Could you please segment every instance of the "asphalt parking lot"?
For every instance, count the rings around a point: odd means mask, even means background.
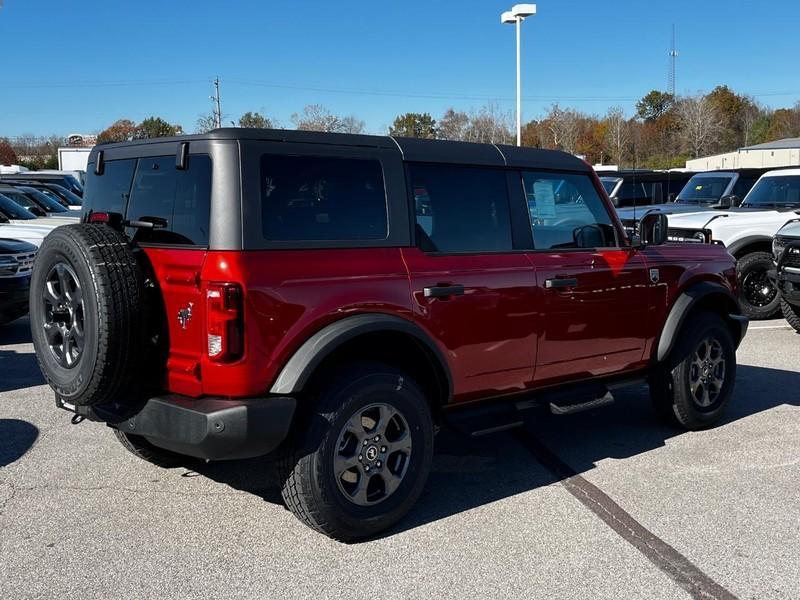
[[[68,414],[55,409],[50,389],[42,383],[28,338],[26,319],[0,330],[0,595],[5,598],[151,598],[155,597],[376,598],[506,597],[533,598],[800,598],[800,337],[782,321],[754,323],[738,354],[740,364],[734,402],[724,423],[711,431],[684,433],[659,425],[651,414],[645,389],[619,394],[615,405],[593,412],[531,421],[524,429],[471,440],[446,431],[439,435],[433,471],[419,504],[398,527],[376,540],[354,545],[338,544],[308,530],[282,507],[266,459],[163,470],[128,455],[104,426],[90,423],[72,426]]]

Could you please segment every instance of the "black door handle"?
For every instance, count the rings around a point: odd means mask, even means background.
[[[545,282],[545,288],[552,289],[558,288],[575,287],[579,284],[576,278],[564,278],[556,277],[558,278],[546,279]]]
[[[455,285],[440,285],[423,288],[424,297],[428,298],[441,298],[464,295],[464,285],[453,284]]]

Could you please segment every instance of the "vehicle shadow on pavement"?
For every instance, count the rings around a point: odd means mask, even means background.
[[[414,508],[398,525],[378,537],[387,537],[507,498],[556,483],[560,480],[546,469],[515,435],[508,432],[474,438],[444,429],[436,438],[436,454],[425,491]],[[625,459],[662,447],[669,438],[686,434],[682,430],[661,424],[652,412],[647,388],[643,386],[616,393],[616,403],[608,407],[568,416],[554,416],[543,410],[534,411],[527,420],[524,434],[534,437],[578,473],[588,472],[602,459]],[[739,365],[734,399],[721,426],[782,405],[800,406],[800,389],[797,372]],[[246,461],[204,464],[196,468],[198,473],[239,490],[257,495],[271,503],[281,503],[278,483],[273,477],[271,458],[265,457]]]
[[[4,467],[16,461],[26,454],[33,445],[38,437],[39,431],[37,427],[27,421],[15,419],[0,419],[0,468]]]
[[[0,393],[21,389],[44,384],[44,379],[39,369],[34,352],[17,352],[4,349],[0,349]],[[3,339],[0,338],[0,345]]]

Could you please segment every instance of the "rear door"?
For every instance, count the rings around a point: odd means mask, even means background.
[[[621,245],[619,233],[613,224],[608,208],[588,174],[523,171],[522,180],[528,204],[535,250],[527,255],[535,267],[542,292],[542,336],[539,340],[535,382],[545,384],[568,378],[600,376],[637,367],[641,362],[644,349],[648,311],[646,263],[637,251]]]
[[[138,158],[125,213],[127,220],[155,224],[152,228],[142,227],[128,228],[127,233],[147,255],[154,295],[160,309],[161,322],[157,332],[162,338],[161,348],[167,349],[165,383],[169,390],[195,396],[201,392],[200,361],[206,344],[203,319],[203,303],[200,276],[208,245],[212,168],[211,157],[206,154],[190,154],[185,169],[177,170],[175,154]]]
[[[408,175],[415,212],[416,247],[403,250],[403,256],[410,274],[414,315],[419,324],[443,345],[453,374],[454,392],[457,402],[474,397],[510,392],[522,389],[531,383],[535,358],[538,316],[536,309],[537,292],[534,268],[514,239],[508,189],[508,177],[504,169],[430,164],[409,164]]]

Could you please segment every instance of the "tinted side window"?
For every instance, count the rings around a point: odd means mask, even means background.
[[[617,247],[616,236],[611,217],[588,176],[575,174],[564,174],[528,171],[523,173],[523,182],[528,204],[535,249]]]
[[[499,170],[465,167],[414,164],[409,166],[416,211],[416,227],[418,243],[425,251],[452,252],[488,252],[507,251],[513,249],[512,241],[508,192],[505,173]]]
[[[644,183],[629,181],[623,183],[618,193],[619,199],[624,200],[634,200],[632,199],[640,200],[648,197]]]
[[[174,156],[139,159],[126,217],[130,220],[151,221],[158,218],[160,226],[152,229],[136,228],[128,231],[137,242],[169,244],[207,245],[210,214],[211,172],[211,159],[205,155],[191,155],[185,170],[176,169]]]
[[[263,155],[261,163],[262,228],[265,239],[276,241],[321,241],[376,240],[385,239],[388,234],[387,204],[381,164],[378,160],[299,156]]]
[[[94,169],[90,168],[87,174],[87,186],[83,201],[84,209],[90,209],[95,211],[110,212],[124,214],[127,201],[136,164],[136,159],[105,161],[103,175],[94,175]]]

